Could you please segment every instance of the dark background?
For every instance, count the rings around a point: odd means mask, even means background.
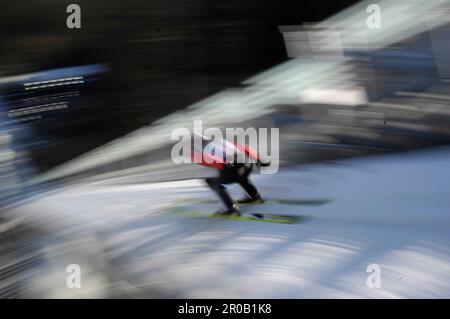
[[[250,76],[286,60],[285,48],[278,26],[322,20],[358,1],[300,0],[232,0],[222,1],[200,0],[141,0],[132,1],[80,0],[76,2],[81,8],[82,29],[67,29],[66,24],[66,7],[73,1],[42,0],[10,1],[2,3],[0,26],[2,37],[0,44],[0,76],[14,75],[56,68],[97,63],[109,64],[112,71],[101,81],[89,89],[89,94],[96,98],[83,99],[83,105],[63,117],[64,125],[55,125],[55,130],[47,125],[32,124],[40,135],[53,138],[61,136],[61,141],[33,151],[33,156],[41,168],[45,170],[149,123],[176,110],[187,106],[225,88],[239,86],[240,82]]]

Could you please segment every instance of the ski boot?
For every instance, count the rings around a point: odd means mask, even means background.
[[[235,204],[233,204],[232,208],[224,210],[220,210],[218,211],[213,215],[228,216],[240,216],[241,214],[237,205]]]

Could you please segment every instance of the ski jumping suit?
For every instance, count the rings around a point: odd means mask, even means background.
[[[219,170],[219,176],[214,178],[207,178],[206,182],[210,188],[218,194],[228,210],[233,209],[234,205],[233,201],[230,197],[223,185],[234,183],[238,183],[247,193],[250,199],[261,199],[259,192],[249,179],[249,176],[254,165],[247,159],[251,158],[257,164],[261,163],[259,154],[247,145],[233,144],[225,140],[212,142],[202,138],[202,146],[201,150],[194,149],[192,156],[195,162],[207,167],[211,167]],[[210,143],[214,143],[214,152],[208,151],[206,146]],[[231,157],[233,161],[225,161]],[[226,158],[227,153],[230,157]]]

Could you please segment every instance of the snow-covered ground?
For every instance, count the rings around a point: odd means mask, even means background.
[[[411,298],[450,297],[450,147],[432,150],[346,160],[330,164],[318,164],[282,169],[275,175],[254,177],[255,183],[265,198],[282,199],[326,199],[328,203],[320,205],[279,205],[269,204],[247,208],[269,213],[299,215],[307,217],[302,223],[290,225],[211,219],[198,219],[167,213],[167,204],[191,206],[184,198],[215,198],[214,194],[199,180],[127,185],[100,183],[80,185],[57,192],[16,209],[11,214],[25,215],[48,233],[41,241],[49,261],[30,277],[30,289],[48,297],[102,297],[114,295],[113,291],[141,297],[211,298]],[[70,263],[80,264],[82,271],[82,289],[67,289],[66,284],[66,266]],[[381,266],[381,288],[369,288],[366,283],[370,263]],[[243,195],[237,185],[229,188],[235,199]],[[220,202],[215,205],[204,205],[204,209],[216,210]]]

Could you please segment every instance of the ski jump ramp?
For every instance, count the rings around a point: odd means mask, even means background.
[[[255,183],[266,198],[304,200],[303,204],[268,204],[251,207],[265,213],[299,215],[306,218],[300,224],[290,225],[210,219],[198,219],[170,213],[170,207],[189,204],[187,200],[215,200],[214,194],[199,180],[127,185],[89,184],[72,187],[36,200],[9,213],[24,217],[49,233],[41,242],[44,252],[51,262],[39,270],[39,276],[31,276],[30,291],[45,291],[45,297],[111,297],[111,291],[121,291],[127,296],[191,298],[448,298],[450,294],[450,169],[450,147],[430,150],[377,156],[281,169],[276,175],[254,177]],[[71,263],[79,264],[86,272],[86,284],[75,293],[65,287],[65,265]],[[374,266],[379,268],[377,287],[367,282]],[[241,190],[233,185],[230,189],[234,198],[241,196]],[[218,203],[205,204],[204,209],[216,210]]]

